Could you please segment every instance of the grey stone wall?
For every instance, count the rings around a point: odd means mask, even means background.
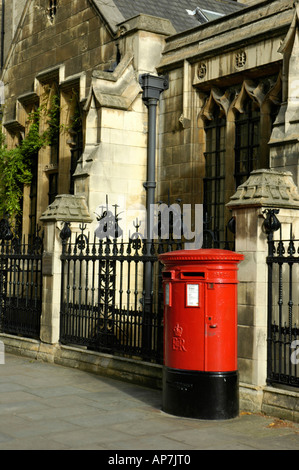
[[[108,67],[116,55],[116,50],[111,33],[87,0],[65,0],[58,4],[57,13],[53,21],[50,21],[47,9],[47,0],[32,0],[29,5],[16,33],[3,74],[3,81],[10,84],[9,91],[6,97],[6,105],[5,120],[8,121],[15,118],[15,101],[18,96],[34,91],[34,79],[41,72],[57,65],[64,64],[64,73],[66,78],[82,72],[86,72],[87,85],[88,89],[92,69],[101,64]]]

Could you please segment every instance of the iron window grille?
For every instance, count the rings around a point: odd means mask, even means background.
[[[50,111],[50,120],[49,129],[51,134],[50,151],[50,161],[49,184],[49,205],[53,202],[55,198],[58,193],[58,181],[59,155],[60,133],[60,100],[59,91],[57,83],[52,84],[52,89],[55,94],[52,96],[53,101],[52,105],[53,107]]]
[[[58,193],[58,173],[54,172],[56,173],[50,173],[49,176],[49,187],[48,198],[49,204],[52,204],[54,202],[55,198]]]
[[[214,233],[214,239],[219,241],[225,239],[225,224],[224,220],[225,214],[225,159],[226,137],[226,119],[220,115],[219,107],[213,120],[208,122],[205,127],[206,137],[205,167],[204,190],[204,212],[209,229]]]
[[[48,14],[49,16],[50,21],[53,22],[57,12],[58,2],[58,0],[49,0]]]
[[[38,152],[35,156],[34,160],[32,163],[32,179],[30,187],[30,193],[29,197],[30,201],[29,216],[29,234],[33,234],[36,229],[37,215],[37,180],[38,174],[37,170],[38,162]]]
[[[69,131],[70,137],[71,137],[68,142],[70,146],[71,150],[70,175],[70,194],[74,194],[74,175],[77,165],[78,161],[81,156],[83,152],[83,126],[81,114],[80,105],[78,101],[77,93],[73,95],[76,100],[76,106],[74,111],[74,115],[72,119],[73,123]]]
[[[248,99],[243,113],[239,113],[236,115],[235,128],[235,139],[236,137],[235,146],[235,182],[237,187],[247,180],[251,172],[259,167],[260,125],[260,111],[253,101]]]

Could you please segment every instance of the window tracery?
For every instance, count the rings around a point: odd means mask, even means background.
[[[53,22],[55,18],[57,12],[58,4],[58,0],[49,0],[48,9],[48,15],[51,22]]]

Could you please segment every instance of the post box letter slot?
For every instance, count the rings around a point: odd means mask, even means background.
[[[173,274],[170,272],[163,272],[162,274],[163,278],[168,279],[172,277],[171,275]]]
[[[205,278],[205,272],[182,272],[181,274],[181,278],[192,278],[190,277],[197,278]]]

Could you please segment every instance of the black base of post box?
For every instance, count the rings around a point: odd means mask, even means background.
[[[218,420],[229,419],[237,417],[239,413],[238,371],[222,372],[208,372],[180,370],[163,367],[163,391],[162,410],[170,414],[183,417],[202,419]]]

